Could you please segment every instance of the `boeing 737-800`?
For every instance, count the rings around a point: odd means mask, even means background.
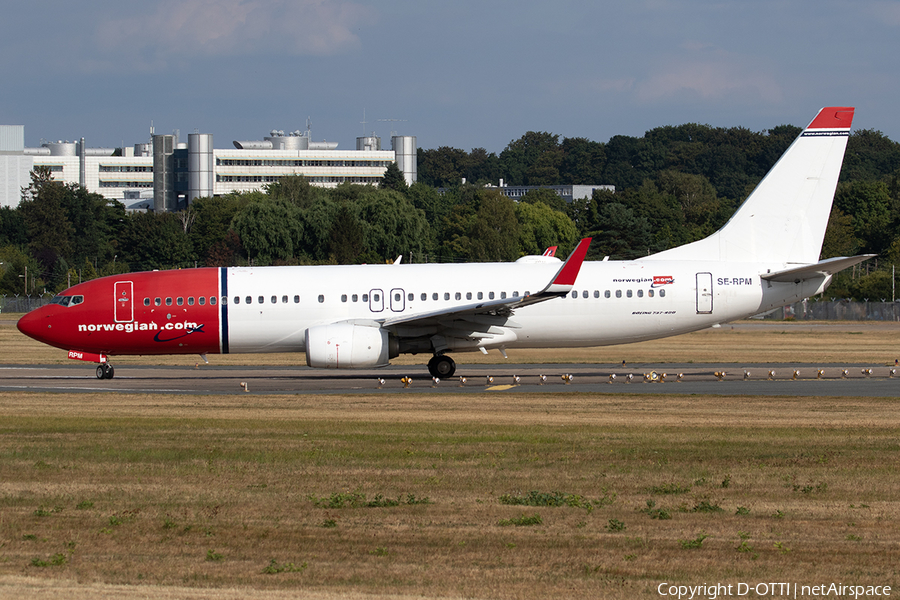
[[[854,113],[851,107],[828,107],[818,113],[721,230],[704,239],[636,260],[584,262],[590,238],[583,239],[564,263],[552,256],[525,257],[513,263],[495,263],[202,268],[109,276],[75,285],[20,319],[17,327],[28,336],[69,352],[69,358],[98,362],[97,377],[113,377],[109,356],[132,355],[294,352],[305,354],[306,365],[316,368],[365,368],[386,366],[392,358],[405,353],[433,355],[427,366],[434,377],[450,377],[457,368],[449,353],[527,348],[583,347],[626,343],[677,335],[752,315],[823,292],[834,273],[866,259],[865,255],[818,260]]]

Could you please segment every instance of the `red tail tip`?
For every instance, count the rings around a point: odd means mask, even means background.
[[[842,129],[851,127],[855,109],[854,107],[827,107],[820,110],[820,111],[813,121],[809,124],[808,129]]]

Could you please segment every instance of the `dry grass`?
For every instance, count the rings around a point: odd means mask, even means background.
[[[108,585],[130,585],[179,598],[181,589],[252,590],[306,590],[320,598],[347,592],[434,597],[509,598],[563,597],[654,598],[660,581],[698,584],[710,581],[838,581],[897,586],[900,531],[895,462],[900,417],[889,399],[671,397],[664,400],[629,396],[479,394],[470,396],[324,397],[293,396],[215,397],[0,394],[0,596],[26,582],[65,580]],[[530,491],[569,493],[577,506],[512,506],[501,503],[502,495],[523,496]],[[401,500],[398,507],[329,507],[355,494]],[[541,525],[502,526],[524,515],[540,515]],[[653,519],[647,500],[673,518]],[[708,536],[697,550],[682,545],[702,535]],[[274,559],[280,573],[264,573]],[[610,523],[624,523],[623,531],[610,531]]]
[[[651,598],[660,582],[687,584],[785,581],[900,586],[900,507],[896,463],[900,417],[894,399],[733,397],[485,393],[470,394],[408,394],[368,396],[214,396],[0,393],[0,597],[101,598],[545,598]],[[574,362],[733,361],[894,362],[896,325],[856,323],[827,327],[800,325],[710,330],[666,341],[583,351],[552,351],[554,358]],[[2,320],[0,338],[6,362],[49,362],[65,355],[26,340]],[[519,506],[502,503],[502,496],[526,496],[532,490],[575,506]],[[537,525],[500,525],[524,517],[541,517]],[[398,506],[360,506],[365,501],[399,500]],[[546,363],[549,351],[521,354]]]

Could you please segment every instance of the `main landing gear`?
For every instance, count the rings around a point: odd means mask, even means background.
[[[96,375],[98,379],[112,379],[114,376],[114,367],[108,363],[103,363],[98,365],[96,371]]]
[[[431,375],[437,378],[448,378],[454,375],[456,368],[455,362],[450,356],[436,354],[428,361],[428,368]]]

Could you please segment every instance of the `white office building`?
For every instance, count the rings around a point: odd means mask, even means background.
[[[180,143],[175,135],[153,135],[150,142],[123,148],[88,148],[83,138],[77,142],[62,141],[45,143],[39,148],[24,148],[24,126],[0,126],[0,206],[18,206],[22,189],[30,183],[29,173],[37,166],[48,167],[54,179],[68,183],[80,184],[90,191],[124,203],[128,208],[151,208],[157,210],[179,210],[198,197],[259,190],[285,176],[302,174],[313,185],[332,188],[342,183],[378,185],[390,163],[396,162],[409,185],[416,181],[416,139],[413,135],[392,137],[392,150],[380,150],[380,138],[374,136],[358,138],[356,150],[339,150],[336,143],[312,142],[308,133],[273,131],[261,141],[235,141],[230,149],[214,149],[212,135],[195,133],[188,136],[188,143]]]

